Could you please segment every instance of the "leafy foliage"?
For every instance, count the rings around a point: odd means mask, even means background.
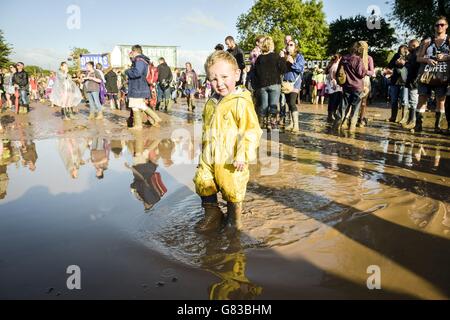
[[[255,40],[258,35],[270,35],[274,40],[277,52],[284,47],[284,35],[290,35],[299,42],[302,52],[306,59],[322,59],[326,57],[326,46],[328,30],[323,9],[323,2],[314,0],[309,1],[293,0],[257,0],[253,6],[247,13],[243,14],[238,18],[237,25],[238,33],[241,47],[245,50],[249,51],[255,47]]]

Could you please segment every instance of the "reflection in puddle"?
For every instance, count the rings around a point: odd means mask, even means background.
[[[170,138],[161,139],[138,134],[131,140],[109,139],[104,137],[86,138],[65,137],[57,140],[32,141],[26,139],[17,141],[3,140],[0,145],[0,240],[0,268],[12,268],[12,260],[33,263],[19,253],[37,240],[42,241],[41,249],[35,251],[54,250],[58,253],[77,251],[77,245],[69,241],[55,244],[53,238],[45,236],[47,230],[64,230],[68,223],[83,230],[83,237],[89,238],[99,232],[92,226],[105,228],[105,233],[115,234],[112,230],[120,229],[118,237],[130,239],[160,253],[167,258],[195,270],[204,270],[215,276],[217,281],[208,283],[208,297],[212,299],[250,299],[270,297],[277,291],[282,298],[284,290],[293,284],[289,274],[279,274],[273,286],[270,275],[262,276],[263,267],[249,262],[257,259],[254,252],[263,252],[272,258],[266,260],[275,269],[303,259],[322,273],[314,285],[344,291],[349,282],[361,286],[352,297],[365,296],[366,268],[372,264],[381,265],[387,283],[383,286],[390,292],[408,297],[441,298],[449,296],[449,274],[445,267],[449,262],[450,219],[449,214],[450,192],[450,155],[449,146],[431,139],[412,140],[399,136],[394,137],[377,136],[375,132],[358,133],[350,137],[336,136],[318,131],[304,132],[299,136],[271,135],[262,143],[263,149],[258,163],[251,165],[252,177],[248,187],[243,234],[231,236],[225,232],[211,237],[196,234],[194,227],[202,216],[200,200],[193,190],[192,180],[199,151],[199,145],[183,131],[175,130]],[[299,286],[307,279],[299,277],[294,283]],[[16,239],[9,244],[5,239]],[[172,297],[178,297],[175,289]],[[31,220],[35,227],[30,229]]]

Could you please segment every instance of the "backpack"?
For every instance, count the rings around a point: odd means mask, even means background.
[[[143,61],[147,66],[146,80],[149,85],[151,85],[157,82],[158,78],[158,71],[156,67],[154,67],[153,63],[150,62],[150,64],[145,60],[141,58],[138,58],[139,61]]]
[[[346,84],[347,80],[347,75],[346,75],[344,66],[342,60],[341,61],[338,66],[336,73],[336,81],[339,86],[342,86]]]
[[[159,72],[157,68],[151,62],[149,66],[149,71],[148,71],[146,79],[149,84],[155,84],[158,82]]]

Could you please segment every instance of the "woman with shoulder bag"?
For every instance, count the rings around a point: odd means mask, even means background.
[[[450,58],[450,42],[448,34],[447,36],[448,20],[444,17],[440,17],[435,24],[435,35],[433,39],[428,39],[424,40],[418,53],[417,58],[417,62],[422,63],[423,72],[419,76],[419,84],[418,88],[419,96],[419,101],[416,116],[416,125],[412,132],[422,132],[423,116],[426,110],[427,105],[427,101],[433,90],[436,94],[437,106],[435,118],[435,125],[434,129],[435,133],[443,133],[440,125],[445,113],[445,106],[448,81],[448,73]],[[429,82],[429,78],[424,77],[424,72],[432,72],[446,68],[447,74],[447,82],[440,84],[433,84]]]
[[[287,50],[287,54],[281,54],[286,60],[288,69],[283,78],[282,87],[282,91],[284,94],[289,108],[291,120],[289,126],[285,129],[294,133],[299,132],[299,115],[297,105],[297,101],[301,86],[302,76],[305,64],[305,60],[302,54],[298,50],[296,43],[292,40],[288,43]]]

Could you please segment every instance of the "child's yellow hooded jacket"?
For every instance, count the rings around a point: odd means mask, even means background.
[[[203,114],[202,153],[200,157],[199,166],[194,179],[197,193],[201,196],[209,196],[221,192],[223,197],[227,201],[235,203],[244,201],[249,175],[248,164],[242,172],[236,171],[233,165],[234,161],[249,163],[257,159],[256,155],[262,133],[255,110],[250,92],[243,88],[238,88],[236,92],[224,97],[220,101],[214,97],[210,98],[205,106]]]

